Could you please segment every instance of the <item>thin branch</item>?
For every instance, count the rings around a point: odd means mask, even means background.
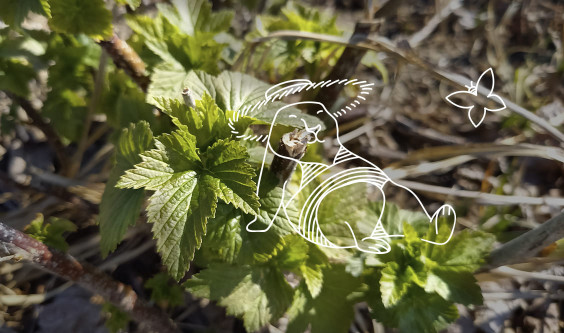
[[[124,70],[143,91],[146,92],[150,81],[149,77],[146,75],[145,70],[146,66],[137,53],[124,41],[114,34],[110,40],[97,42],[110,56],[117,67]]]
[[[64,144],[58,134],[54,129],[40,114],[27,99],[18,96],[7,91],[3,91],[12,101],[18,104],[26,113],[28,117],[32,120],[33,124],[43,132],[48,142],[54,151],[61,168],[64,170],[69,165],[69,161]]]
[[[500,247],[491,252],[487,260],[487,264],[481,268],[478,272],[489,270],[500,266],[523,262],[535,256],[544,248],[560,239],[564,238],[564,212],[545,222],[536,228],[529,231],[519,236],[504,244]]]
[[[129,314],[132,319],[138,323],[146,332],[162,332],[169,333],[180,332],[169,317],[161,310],[151,306],[141,299],[137,295],[130,287],[114,280],[106,274],[88,264],[79,262],[71,256],[50,248],[27,235],[0,222],[0,244],[4,245],[0,248],[6,251],[5,255],[15,255],[18,259],[30,262],[52,273],[74,282],[87,290],[100,295],[107,301],[113,304]]]

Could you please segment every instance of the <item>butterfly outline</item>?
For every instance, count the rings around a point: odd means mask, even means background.
[[[446,100],[453,105],[462,109],[468,109],[468,117],[470,121],[476,129],[482,122],[485,118],[487,111],[493,112],[497,112],[502,110],[506,108],[506,104],[501,97],[493,92],[495,84],[495,80],[493,71],[491,67],[482,73],[475,84],[475,86],[472,80],[469,87],[465,85],[468,91],[463,90],[454,92],[446,96]],[[475,108],[474,109],[475,105],[466,106],[460,105],[452,101],[450,97],[462,94],[469,94],[478,97],[478,88],[482,79],[486,73],[490,74],[492,82],[490,90],[487,95],[487,99],[496,101],[503,106],[496,109],[490,109],[485,106],[482,110],[482,114],[478,122],[475,122],[472,116],[472,112]]]

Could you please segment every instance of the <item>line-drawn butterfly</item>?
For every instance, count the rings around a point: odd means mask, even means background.
[[[477,128],[482,123],[485,118],[487,111],[494,112],[500,111],[506,108],[506,104],[501,97],[493,93],[495,83],[494,74],[492,68],[489,68],[480,75],[475,85],[472,80],[470,86],[465,86],[469,91],[457,91],[446,96],[447,101],[453,105],[462,109],[468,109],[468,117],[471,123]],[[453,101],[452,98],[455,97],[459,98],[468,97],[468,95],[478,97],[478,89],[480,89],[480,84],[484,85],[483,78],[487,73],[491,78],[491,88],[484,87],[484,89],[488,91],[487,98],[488,102],[494,102],[501,106],[494,109],[486,107],[482,108],[475,108],[475,104],[469,105],[461,105]]]

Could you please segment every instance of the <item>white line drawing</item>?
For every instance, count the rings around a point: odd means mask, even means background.
[[[268,135],[256,136],[245,135],[236,131],[233,125],[239,117],[265,105],[265,104],[302,91],[337,84],[345,84],[360,85],[361,90],[360,94],[368,95],[373,84],[355,79],[326,81],[316,83],[303,79],[284,81],[265,92],[265,99],[254,105],[235,112],[229,122],[233,133],[237,138],[267,142],[257,184],[257,195],[259,192],[268,152],[281,158],[293,160],[301,170],[301,180],[298,191],[289,198],[285,198],[290,192],[286,192],[289,181],[284,182],[282,200],[274,216],[266,228],[259,230],[253,229],[253,224],[257,221],[256,217],[246,225],[247,232],[268,232],[278,214],[284,214],[294,231],[307,240],[317,245],[332,248],[355,248],[363,252],[378,254],[388,253],[391,249],[389,242],[391,238],[404,236],[388,234],[384,228],[381,220],[385,213],[383,209],[372,231],[367,234],[357,235],[348,221],[336,221],[343,223],[351,233],[352,245],[338,245],[328,239],[319,224],[318,217],[319,208],[324,199],[331,193],[347,186],[361,183],[381,191],[383,208],[385,203],[384,186],[396,186],[406,191],[416,199],[424,213],[435,226],[435,234],[439,234],[439,217],[447,217],[448,222],[453,222],[448,238],[443,243],[425,239],[420,240],[437,245],[444,245],[451,239],[456,225],[456,213],[450,205],[444,204],[431,216],[415,193],[408,188],[392,181],[378,166],[345,148],[340,141],[338,123],[336,118],[361,103],[355,98],[349,105],[334,113],[330,113],[322,103],[311,101],[303,101],[286,105],[278,110],[273,119]],[[309,124],[295,106],[309,106],[311,105],[318,107],[317,115],[329,117],[334,122],[335,142],[339,145],[339,149],[331,164],[305,162],[278,154],[268,141],[276,124],[282,117],[295,118],[303,122],[304,128],[309,136],[308,144],[325,141],[320,138],[321,125]],[[298,221],[292,221],[286,208],[295,201],[300,191],[320,175],[329,171],[333,168],[341,170],[345,163],[353,160],[360,166],[332,173],[318,185],[309,195],[301,208]]]
[[[500,111],[506,108],[506,105],[502,98],[498,95],[493,93],[495,82],[494,74],[491,67],[482,73],[475,85],[472,80],[470,86],[465,86],[468,90],[457,91],[446,96],[447,101],[453,105],[459,108],[468,110],[468,117],[470,121],[476,128],[484,121],[487,111],[494,112]],[[502,107],[491,109],[486,107],[482,108],[475,108],[475,105],[462,105],[455,103],[452,99],[452,97],[462,97],[465,95],[471,95],[477,98],[479,89],[481,82],[483,85],[482,79],[487,73],[491,78],[491,86],[487,95],[487,99],[495,102]],[[481,113],[474,114],[479,111]]]

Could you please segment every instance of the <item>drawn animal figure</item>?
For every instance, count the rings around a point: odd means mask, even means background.
[[[453,224],[448,237],[444,242],[435,242],[424,238],[423,241],[438,245],[445,245],[452,236],[456,221],[455,210],[449,205],[443,205],[431,217],[416,195],[409,189],[393,181],[376,165],[345,148],[340,141],[338,124],[335,115],[329,112],[322,103],[310,101],[304,101],[284,106],[276,112],[267,138],[271,136],[275,125],[285,118],[296,120],[302,123],[307,134],[307,143],[324,142],[327,138],[321,136],[322,126],[318,123],[312,125],[310,117],[306,117],[295,107],[304,106],[315,106],[317,116],[334,124],[335,135],[333,143],[338,145],[338,152],[330,164],[306,162],[278,154],[267,139],[266,147],[259,176],[257,190],[258,194],[266,165],[267,156],[269,152],[281,158],[294,161],[301,174],[300,184],[297,189],[290,189],[289,180],[283,183],[283,197],[275,216],[269,222],[267,228],[257,229],[256,218],[246,226],[248,232],[268,232],[276,216],[282,214],[297,233],[307,240],[320,246],[332,248],[356,248],[361,251],[370,253],[383,254],[391,250],[389,242],[393,237],[403,237],[403,235],[390,235],[384,228],[382,221],[385,205],[385,187],[396,186],[415,198],[423,211],[434,225],[437,235],[439,231],[439,218],[444,216]],[[380,216],[370,222],[375,226],[369,230],[359,230],[351,219],[359,216],[354,214],[348,215],[337,214],[328,218],[320,216],[323,205],[335,205],[327,199],[340,193],[354,193],[363,188],[376,193],[381,199]],[[271,101],[316,85],[306,80],[294,80],[277,85],[265,93],[265,101]],[[351,239],[343,241],[333,239],[329,232],[340,226],[349,234]],[[300,218],[292,220],[286,209],[291,205],[298,206]],[[327,224],[327,219],[333,218],[338,220]],[[336,207],[346,212],[346,207]],[[355,165],[347,169],[346,165]]]

